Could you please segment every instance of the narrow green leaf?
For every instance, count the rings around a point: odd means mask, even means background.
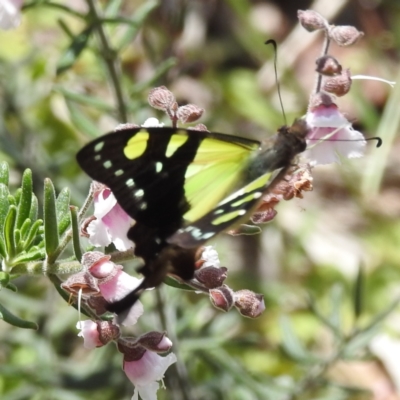
[[[136,10],[130,26],[129,26],[124,35],[116,47],[120,51],[133,41],[148,15],[159,5],[157,1],[151,0],[147,1],[140,7]]]
[[[107,2],[107,3],[104,10],[104,15],[108,18],[117,16],[122,4],[122,0],[111,0]]]
[[[363,309],[363,301],[364,279],[364,272],[362,266],[360,265],[356,279],[355,286],[354,284],[354,289],[353,298],[354,302],[353,306],[354,310],[354,315],[356,320],[359,318],[362,313]]]
[[[72,223],[72,237],[74,253],[77,260],[80,261],[82,258],[82,251],[80,245],[80,234],[79,230],[78,213],[78,208],[74,206],[70,206],[71,219]]]
[[[344,357],[349,358],[357,358],[362,354],[359,354],[360,351],[365,350],[368,345],[375,335],[379,333],[381,327],[378,325],[374,325],[361,331],[356,335],[345,345],[343,353]]]
[[[287,355],[294,360],[304,363],[308,364],[317,362],[317,358],[307,351],[299,340],[292,328],[289,318],[285,316],[281,316],[280,321],[279,321],[282,334],[282,346]]]
[[[36,250],[32,251],[32,250],[26,253],[20,254],[17,257],[13,258],[13,263],[16,267],[16,265],[32,261],[36,261],[43,260],[45,257],[45,253],[44,251],[40,249],[41,250]]]
[[[343,289],[342,285],[338,284],[334,284],[330,290],[330,308],[331,306],[330,314],[328,318],[333,327],[335,327],[339,333],[341,330],[341,310],[343,299]]]
[[[38,201],[36,196],[33,192],[32,195],[32,199],[31,208],[30,212],[29,217],[32,222],[34,222],[37,220],[38,216],[38,210],[39,206],[38,205]]]
[[[182,289],[180,290],[194,291],[195,289],[190,286],[183,283],[180,283],[176,280],[168,276],[162,281],[167,285],[175,288]]]
[[[9,324],[20,328],[37,330],[38,329],[38,325],[34,322],[24,320],[18,317],[13,314],[7,309],[2,305],[0,303],[0,319],[2,319]]]
[[[44,227],[46,254],[50,257],[57,248],[59,243],[58,227],[55,200],[56,199],[54,186],[50,179],[46,178],[44,182]]]
[[[9,282],[6,287],[6,289],[10,290],[16,293],[18,292],[18,289],[17,288],[13,283]]]
[[[10,195],[8,187],[4,184],[0,182],[0,231],[2,235],[3,233],[5,220],[8,213],[9,205],[10,207],[9,197]]]
[[[14,232],[14,238],[16,249],[16,254],[17,254],[23,250],[21,247],[21,233],[20,229],[15,229]]]
[[[98,127],[83,113],[80,110],[76,105],[66,99],[66,103],[70,112],[70,116],[73,124],[75,125],[78,130],[83,132],[91,136],[96,137],[98,136]]]
[[[261,229],[259,226],[244,224],[240,224],[237,228],[229,231],[228,233],[233,236],[246,235],[255,235],[261,233]]]
[[[30,169],[26,169],[23,174],[22,180],[21,193],[19,201],[16,227],[21,228],[24,222],[29,216],[31,208],[33,187],[32,176],[32,172]]]
[[[1,233],[0,238],[0,256],[3,256],[1,257],[6,258],[7,254],[5,244],[4,238],[3,237]]]
[[[9,204],[12,205],[17,206],[17,202],[18,203],[16,199],[17,198],[10,194],[9,193],[8,198]],[[18,189],[16,192],[16,195],[18,195]]]
[[[16,252],[16,247],[14,233],[17,214],[17,210],[15,206],[10,206],[9,211],[6,218],[4,228],[4,236],[6,249],[9,259],[11,259],[15,256]]]
[[[56,201],[57,219],[58,221],[59,235],[61,235],[69,228],[70,224],[70,211],[69,207],[70,203],[70,192],[69,188],[64,188],[59,194]]]
[[[0,163],[0,183],[8,187],[9,183],[9,167],[7,162],[3,161],[1,162]]]
[[[30,218],[27,218],[24,222],[20,230],[22,240],[23,239],[25,239],[29,232],[30,228],[32,224],[32,220],[31,222]]]
[[[76,103],[81,103],[79,104],[91,106],[100,111],[111,112],[115,109],[112,105],[100,99],[94,97],[79,93],[72,92],[62,87],[57,86],[54,91],[61,93],[66,99],[71,100]]]
[[[14,195],[15,203],[15,205],[19,205],[20,198],[21,198],[22,189],[20,188],[19,188],[15,191]]]
[[[29,233],[25,241],[25,249],[29,249],[36,238],[40,233],[40,228],[44,227],[43,226],[43,222],[40,218],[39,220],[35,221],[30,228]]]
[[[56,72],[58,76],[59,75],[71,68],[87,45],[89,39],[93,30],[93,26],[89,26],[84,29],[81,33],[74,37],[72,41],[69,46],[59,60],[57,64]]]
[[[0,272],[0,289],[1,287],[5,287],[9,284],[10,278],[10,277],[9,273],[1,271]]]

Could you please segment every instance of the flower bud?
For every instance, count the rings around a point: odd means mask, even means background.
[[[234,295],[235,306],[242,315],[246,317],[252,318],[256,318],[260,316],[265,309],[265,307],[263,295],[255,293],[249,290],[246,289],[235,292]]]
[[[187,105],[179,107],[177,111],[177,118],[183,123],[190,123],[195,121],[199,119],[202,115],[204,113],[204,109],[201,108],[193,104],[187,104]]]
[[[95,321],[87,320],[83,321],[79,321],[76,327],[82,331],[77,335],[83,337],[84,341],[84,348],[90,348],[101,347],[113,340],[119,338],[120,334],[119,328],[110,321]]]
[[[327,76],[332,76],[340,74],[342,70],[342,67],[338,61],[333,57],[329,55],[324,55],[316,60],[316,64],[317,66],[316,71],[321,74]]]
[[[128,341],[125,338],[123,341],[119,340],[117,344],[118,349],[124,356],[124,362],[128,362],[137,361],[139,360],[143,357],[147,350],[141,346],[136,344],[129,345]]]
[[[192,130],[203,131],[209,132],[209,131],[205,125],[203,124],[197,124],[196,126],[188,128],[188,129]]]
[[[203,267],[200,269],[195,271],[195,278],[207,288],[211,289],[220,287],[223,283],[227,276],[227,267],[216,267],[210,266],[208,267]]]
[[[70,276],[66,281],[61,284],[61,287],[69,293],[76,295],[81,291],[83,295],[89,296],[98,295],[100,291],[98,284],[98,280],[89,273],[87,272],[80,272],[82,273],[77,273]]]
[[[101,296],[90,296],[87,300],[87,305],[91,308],[96,312],[96,315],[101,315],[107,312],[107,306],[109,303]]]
[[[137,339],[137,343],[148,350],[158,353],[162,353],[170,350],[172,346],[171,340],[167,337],[165,332],[159,332],[153,331],[142,335]]]
[[[121,334],[119,327],[111,322],[112,321],[96,321],[98,328],[97,327],[99,334],[99,339],[103,344],[104,345],[110,342],[111,341],[119,338]]]
[[[339,97],[343,96],[349,92],[352,82],[349,68],[342,71],[341,75],[330,78],[325,79],[323,83],[323,90],[329,93],[331,93]]]
[[[359,31],[353,26],[332,26],[329,30],[329,37],[333,40],[340,46],[349,46],[353,44],[358,41],[358,39],[365,35],[363,32]]]
[[[297,15],[300,23],[307,31],[311,32],[316,30],[327,29],[329,25],[327,20],[324,18],[318,13],[312,10],[308,10],[304,11],[299,9]]]
[[[148,101],[150,105],[154,108],[164,111],[169,111],[175,102],[175,98],[172,92],[168,90],[165,86],[162,86],[151,89],[148,96]]]
[[[335,104],[331,95],[325,92],[320,92],[313,94],[310,98],[308,109],[308,111],[311,111],[321,106],[329,107],[330,106]]]
[[[140,126],[136,124],[130,123],[123,123],[116,126],[113,131],[116,132],[122,131],[130,129],[139,128]]]
[[[110,260],[111,256],[98,251],[91,251],[83,254],[81,262],[82,264],[87,270],[94,266],[95,264]]]
[[[224,285],[218,288],[210,289],[209,294],[211,303],[218,309],[226,312],[228,311],[232,308],[233,304],[233,297],[234,293],[228,286]]]

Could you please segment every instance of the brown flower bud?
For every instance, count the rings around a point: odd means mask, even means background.
[[[90,296],[87,300],[87,305],[91,308],[96,312],[96,315],[101,315],[107,312],[107,306],[109,303],[101,296]]]
[[[317,66],[316,71],[321,74],[327,76],[332,76],[340,74],[342,70],[342,67],[338,61],[333,57],[329,55],[324,55],[316,60],[316,64]]]
[[[246,317],[252,318],[256,318],[260,316],[265,309],[265,307],[263,295],[255,293],[249,290],[246,289],[235,292],[234,295],[235,306],[242,315]]]
[[[204,124],[197,124],[196,126],[188,128],[189,130],[193,130],[202,131],[210,132]]]
[[[333,104],[335,104],[331,95],[325,92],[317,92],[319,93],[314,94],[310,97],[309,106],[308,105],[309,110],[312,110],[320,106],[330,106]]]
[[[256,211],[251,217],[251,221],[255,224],[263,224],[269,222],[273,219],[274,219],[277,214],[276,210],[272,208],[267,208],[262,211]]]
[[[234,292],[228,286],[224,285],[218,288],[210,289],[209,294],[211,303],[218,309],[226,312],[230,310],[232,308],[233,304],[233,298]]]
[[[187,105],[179,107],[176,114],[178,119],[183,123],[189,123],[193,122],[197,120],[201,117],[205,110],[193,104],[187,104]]]
[[[169,111],[175,102],[175,98],[172,92],[168,90],[165,86],[162,86],[151,89],[148,96],[148,101],[150,105],[154,108],[164,111]]]
[[[116,126],[113,131],[116,132],[122,131],[135,128],[140,128],[140,126],[136,124],[130,123],[123,123]]]
[[[98,284],[98,280],[91,275],[90,273],[86,272],[80,272],[82,273],[77,273],[70,276],[66,281],[61,284],[61,287],[68,292],[76,296],[81,290],[83,295],[88,296],[93,296],[99,294],[100,290]]]
[[[119,338],[121,334],[119,327],[111,322],[112,321],[96,321],[98,333],[99,333],[99,339],[104,345],[110,342],[111,341]]]
[[[125,338],[118,340],[117,346],[119,351],[124,355],[124,362],[126,362],[137,361],[141,359],[147,350],[143,347],[135,343],[129,343],[129,338]]]
[[[333,40],[340,46],[349,46],[353,44],[358,41],[358,39],[365,35],[363,32],[359,31],[353,26],[332,26],[329,30],[329,37]]]
[[[149,350],[154,352],[161,353],[168,351],[172,347],[172,343],[167,336],[165,332],[159,332],[153,331],[142,335],[137,339],[137,343],[143,347]]]
[[[215,288],[220,287],[223,283],[227,276],[227,267],[222,267],[218,268],[211,266],[205,267],[195,271],[195,278],[207,288],[212,289],[210,288]]]
[[[311,32],[316,30],[327,29],[329,25],[327,20],[318,13],[312,10],[308,10],[304,11],[299,9],[297,15],[300,23],[307,31]]]
[[[83,254],[81,262],[83,266],[87,269],[91,268],[91,267],[100,262],[109,261],[111,258],[111,256],[98,251],[91,251]]]
[[[325,79],[323,83],[323,90],[329,93],[331,93],[339,97],[343,96],[349,92],[352,84],[351,74],[349,68],[342,71],[341,75],[330,78]]]

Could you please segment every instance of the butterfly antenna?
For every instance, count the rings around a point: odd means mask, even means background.
[[[276,83],[278,94],[280,104],[284,120],[285,125],[287,125],[287,121],[286,116],[283,105],[281,94],[280,85],[277,72],[277,44],[275,40],[271,39],[265,42],[266,45],[272,45],[274,49],[274,71]]]

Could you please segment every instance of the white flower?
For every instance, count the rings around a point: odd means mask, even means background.
[[[21,17],[20,12],[23,0],[0,0],[0,28],[6,30],[12,29],[18,27],[20,23]]]
[[[90,222],[86,230],[89,235],[89,242],[95,246],[106,246],[113,242],[117,250],[124,251],[130,249],[134,245],[127,237],[127,233],[133,223],[133,219],[129,217],[123,209],[119,205],[110,189],[106,188],[100,191],[95,193],[94,204],[94,215],[96,219]]]
[[[175,354],[171,353],[164,357],[150,351],[146,351],[139,360],[133,361],[124,361],[123,368],[128,378],[135,386],[135,388],[132,400],[139,400],[139,394],[142,400],[157,400],[157,392],[160,386],[159,382],[164,376],[165,372],[169,366],[177,361]]]
[[[213,246],[205,246],[203,251],[201,255],[201,260],[203,260],[205,264],[202,264],[202,267],[208,267],[210,266],[218,268],[220,267],[220,262],[219,257],[217,252]]]
[[[320,105],[308,111],[306,117],[306,122],[310,128],[310,132],[307,136],[308,147],[304,155],[308,159],[314,164],[327,164],[335,162],[340,162],[340,157],[355,158],[362,157],[366,143],[364,136],[359,132],[353,129],[350,122],[340,113],[337,106],[333,103],[329,105]]]
[[[94,348],[103,346],[103,343],[100,341],[99,336],[98,328],[96,323],[90,320],[83,321],[78,321],[75,327],[81,331],[77,335],[84,338],[84,347],[88,349],[92,349]]]

